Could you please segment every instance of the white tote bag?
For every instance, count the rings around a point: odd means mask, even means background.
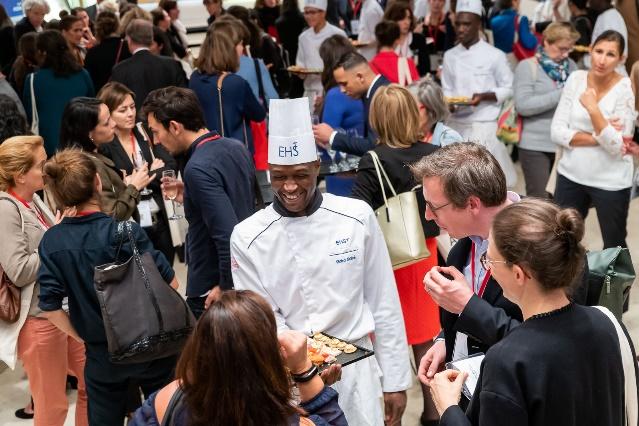
[[[33,135],[39,135],[39,121],[37,109],[36,100],[34,89],[34,84],[35,72],[30,74],[30,89],[32,120],[30,130]]]

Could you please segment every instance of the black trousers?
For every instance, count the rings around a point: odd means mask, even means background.
[[[114,364],[109,361],[106,346],[93,346],[87,345],[85,371],[85,377],[88,402],[88,418],[90,426],[121,426],[127,413],[127,401],[129,394],[128,390],[131,383],[138,384],[146,398],[172,381],[177,358],[173,356],[145,363],[135,364]]]
[[[630,188],[614,191],[604,190],[579,184],[559,174],[555,191],[555,202],[562,207],[571,207],[577,209],[584,219],[587,217],[589,208],[593,205],[596,211],[603,239],[604,249],[618,246],[627,247],[625,239],[627,234],[626,225],[629,208],[630,196]]]
[[[172,241],[169,227],[165,212],[162,209],[157,215],[157,221],[150,227],[143,228],[151,241],[155,249],[163,253],[169,262],[169,264],[173,267],[175,254],[175,248]]]
[[[187,297],[186,302],[188,307],[189,307],[196,319],[199,319],[205,310],[205,304],[206,296],[204,297]]]

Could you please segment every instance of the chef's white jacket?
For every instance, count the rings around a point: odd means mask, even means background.
[[[445,52],[443,60],[442,85],[444,95],[448,97],[466,96],[470,98],[476,93],[494,92],[498,102],[481,102],[477,107],[460,107],[452,117],[454,120],[468,123],[477,122],[492,122],[497,120],[502,103],[513,95],[513,74],[505,54],[501,51],[483,40],[480,40],[467,49],[461,43]]]
[[[367,46],[360,48],[359,52],[369,61],[373,59],[377,52],[377,43],[375,33],[375,28],[378,23],[382,21],[384,14],[384,10],[377,0],[364,0],[360,17],[358,31],[358,41],[367,44]]]
[[[342,339],[354,341],[374,333],[373,349],[382,372],[382,388],[385,393],[405,390],[411,386],[411,375],[406,334],[392,267],[384,238],[372,209],[364,201],[322,193],[323,199],[319,208],[309,216],[287,217],[278,214],[271,205],[236,225],[231,237],[232,272],[235,289],[253,290],[265,297],[273,307],[279,330],[292,329],[307,333],[324,332]],[[356,364],[344,368],[358,369]]]
[[[334,35],[339,35],[347,37],[345,32],[341,29],[327,22],[325,26],[317,33],[313,28],[308,28],[299,35],[298,42],[298,48],[295,65],[305,68],[322,70],[324,66],[323,62],[319,54],[320,47],[323,41]],[[305,75],[304,82],[304,88],[307,93],[313,92],[317,95],[323,95],[323,87],[321,83],[321,76],[318,74]]]

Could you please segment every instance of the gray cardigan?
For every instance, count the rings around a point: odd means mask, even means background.
[[[523,119],[523,132],[519,146],[523,149],[545,152],[555,153],[557,145],[552,142],[550,132],[553,115],[561,97],[562,89],[551,79],[537,62],[534,57],[520,62],[516,68],[514,78],[514,93],[515,107],[518,113]],[[569,58],[569,72],[573,72],[578,66]]]

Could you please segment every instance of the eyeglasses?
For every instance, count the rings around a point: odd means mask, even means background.
[[[487,254],[488,253],[481,254],[480,261],[483,267],[486,271],[490,270],[493,264],[501,263],[505,264],[509,263],[507,261],[493,260],[488,259]]]
[[[440,206],[434,206],[430,201],[426,200],[425,199],[425,204],[426,206],[436,218],[437,216],[437,210],[439,210],[451,204],[453,202],[449,202],[444,204]]]

